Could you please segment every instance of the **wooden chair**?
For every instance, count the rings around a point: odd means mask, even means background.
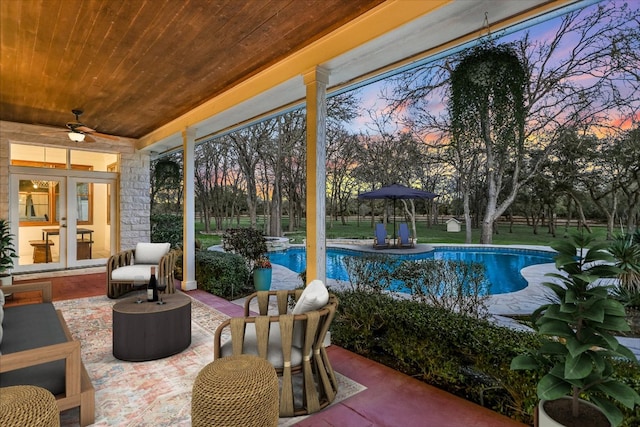
[[[242,354],[253,354],[268,360],[282,379],[280,390],[280,417],[287,417],[314,413],[329,405],[335,398],[338,388],[336,377],[323,344],[330,325],[334,317],[338,302],[335,296],[327,292],[328,298],[321,307],[298,314],[296,308],[290,314],[287,309],[291,301],[297,301],[296,306],[304,305],[303,290],[279,290],[277,291],[259,291],[248,297],[245,303],[244,317],[231,318],[221,324],[215,332],[214,345],[214,359],[227,356],[236,356]],[[258,300],[259,316],[251,316],[249,306],[254,298]],[[270,298],[276,298],[278,314],[270,315],[268,309]],[[222,345],[222,333],[226,328],[230,329],[231,339]]]

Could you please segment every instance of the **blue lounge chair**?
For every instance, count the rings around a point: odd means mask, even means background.
[[[409,247],[414,247],[414,241],[410,234],[408,226],[406,223],[400,223],[398,233],[398,241],[397,246],[402,248]]]
[[[387,238],[387,232],[384,223],[377,223],[376,226],[374,241],[373,247],[377,249],[385,248],[389,248],[389,241]]]

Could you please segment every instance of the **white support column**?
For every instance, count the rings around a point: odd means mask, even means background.
[[[183,180],[183,279],[181,283],[181,289],[185,291],[193,290],[197,289],[197,283],[195,279],[195,209],[194,183],[195,181],[194,162],[195,136],[195,129],[191,128],[187,128],[182,131],[183,149],[183,171],[184,175]]]
[[[306,110],[307,120],[306,139],[307,155],[306,162],[307,176],[306,205],[306,247],[307,261],[306,278],[307,284],[316,278],[326,283],[326,132],[326,119],[327,115],[326,90],[328,83],[328,71],[320,67],[316,67],[303,75],[306,88]]]

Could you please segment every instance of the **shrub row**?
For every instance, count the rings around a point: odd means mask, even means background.
[[[172,248],[181,247],[183,242],[183,218],[181,215],[165,214],[155,214],[150,217],[151,225],[151,242],[169,242]]]
[[[249,272],[243,258],[236,254],[212,251],[196,251],[196,279],[199,288],[220,297],[231,300],[243,297],[254,291],[252,283],[248,282],[249,276]]]
[[[497,326],[487,321],[474,318],[415,301],[396,299],[384,293],[361,290],[334,291],[339,299],[338,312],[331,328],[332,340],[338,345],[418,379],[513,418],[530,424],[534,421],[532,415],[537,402],[536,385],[542,373],[527,371],[512,371],[509,366],[513,357],[537,346],[539,337],[534,334]],[[640,370],[637,365],[624,366],[622,373],[631,387],[640,385]],[[627,425],[632,425],[638,415],[639,407],[635,414],[627,413]]]

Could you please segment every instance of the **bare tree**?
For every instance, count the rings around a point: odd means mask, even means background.
[[[509,207],[524,184],[540,173],[540,167],[555,145],[559,144],[561,130],[572,127],[592,129],[605,124],[614,112],[626,118],[637,112],[640,95],[638,89],[638,54],[640,41],[639,10],[611,3],[603,3],[584,11],[575,11],[560,18],[554,33],[548,39],[533,40],[528,33],[511,44],[523,61],[528,74],[528,82],[524,103],[526,118],[522,150],[517,152],[516,146],[504,146],[502,160],[489,162],[487,155],[497,153],[488,143],[492,139],[484,138],[480,145],[461,145],[463,141],[449,141],[456,146],[458,176],[470,179],[468,173],[475,158],[479,164],[485,164],[485,187],[482,243],[490,243],[492,225]],[[450,111],[430,109],[432,100],[449,100],[449,73],[464,56],[447,58],[407,72],[390,83],[396,86],[390,99],[398,110],[406,107],[412,123],[424,126],[420,131],[442,131],[450,137],[448,119]],[[532,158],[532,150],[541,151],[543,155]],[[463,195],[469,188],[462,180]]]
[[[228,135],[229,140],[236,151],[238,157],[238,163],[246,181],[246,194],[251,228],[257,228],[257,196],[256,171],[261,158],[260,153],[263,148],[268,145],[272,136],[274,123],[271,121],[264,121],[249,127],[241,129]]]

